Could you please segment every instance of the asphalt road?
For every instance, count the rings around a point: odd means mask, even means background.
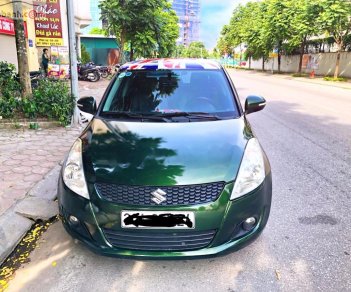
[[[59,222],[51,226],[31,256],[31,262],[18,271],[11,282],[9,291],[231,291],[351,291],[351,94],[350,90],[292,80],[249,72],[231,72],[242,101],[250,93],[262,94],[267,100],[267,107],[261,112],[249,115],[249,119],[271,161],[274,187],[271,217],[265,230],[258,240],[246,248],[227,256],[213,259],[178,261],[138,261],[103,257],[93,254],[66,234]]]

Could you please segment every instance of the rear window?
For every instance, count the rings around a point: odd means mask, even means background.
[[[184,112],[191,113],[198,112],[214,114],[222,118],[234,118],[238,117],[238,111],[233,94],[225,75],[221,70],[170,70],[142,71],[137,70],[119,73],[104,103],[101,113],[122,112],[145,115],[157,113],[159,115],[173,113]]]

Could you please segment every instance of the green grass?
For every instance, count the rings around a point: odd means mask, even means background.
[[[339,77],[335,78],[330,76],[326,76],[322,79],[326,81],[341,82],[347,82],[348,80],[348,79],[343,77]]]
[[[309,75],[305,73],[295,73],[290,76],[294,77],[308,77]]]

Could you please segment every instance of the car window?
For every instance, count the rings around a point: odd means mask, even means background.
[[[122,112],[146,115],[155,114],[161,114],[184,112],[190,113],[197,112],[215,114],[222,117],[233,118],[238,117],[238,112],[234,97],[225,75],[221,70],[168,70],[144,71],[134,70],[120,73],[116,79],[107,97],[102,109],[102,114],[105,112]]]

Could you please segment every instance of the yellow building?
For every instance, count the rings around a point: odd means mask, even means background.
[[[0,61],[6,61],[17,65],[17,53],[15,41],[15,33],[13,25],[13,17],[22,17],[25,23],[29,69],[31,71],[39,70],[41,61],[42,50],[47,47],[50,51],[50,46],[61,46],[68,47],[67,9],[65,0],[27,0],[22,2],[22,15],[13,12],[13,3],[7,0],[0,0]],[[75,13],[75,27],[78,47],[79,49],[81,29],[89,25],[91,20],[90,13],[89,0],[70,0],[73,1]]]

